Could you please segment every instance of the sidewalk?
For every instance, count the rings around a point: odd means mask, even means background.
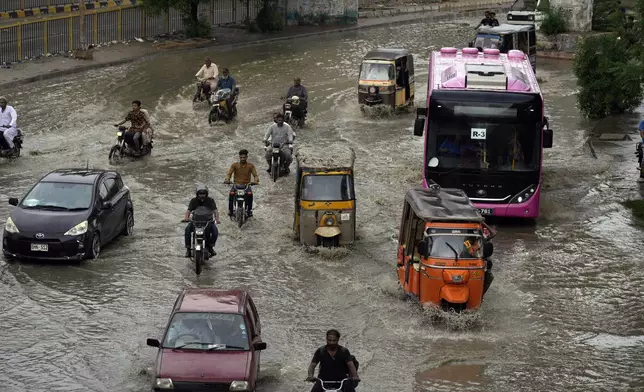
[[[58,56],[47,57],[15,64],[10,68],[0,68],[0,91],[24,84],[99,68],[119,65],[136,61],[145,60],[160,54],[170,52],[185,51],[208,47],[215,47],[219,50],[228,50],[242,46],[265,44],[292,38],[299,38],[392,25],[398,25],[402,23],[426,21],[431,22],[444,21],[467,17],[479,17],[483,10],[493,9],[499,12],[508,9],[512,2],[499,3],[495,1],[465,1],[460,4],[457,12],[444,11],[419,13],[415,11],[403,14],[399,11],[395,16],[359,19],[357,25],[296,26],[288,27],[283,31],[272,34],[250,33],[245,30],[235,28],[213,27],[213,39],[161,40],[148,40],[144,42],[132,41],[125,44],[119,43],[98,48],[94,51],[93,60],[77,60],[73,58]]]

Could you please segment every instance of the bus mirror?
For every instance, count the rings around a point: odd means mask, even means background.
[[[439,162],[438,158],[434,157],[430,159],[428,163],[428,167],[433,167],[431,168],[438,167],[439,163]]]
[[[551,129],[547,128],[543,130],[543,148],[552,148],[553,142],[553,132]]]
[[[414,123],[414,128],[413,133],[414,131],[414,136],[422,136],[424,131],[425,123],[425,119],[423,118],[417,118]]]

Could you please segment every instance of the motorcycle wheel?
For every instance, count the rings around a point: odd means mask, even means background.
[[[110,164],[114,164],[118,163],[121,159],[123,154],[122,153],[121,147],[118,145],[116,145],[111,148],[108,158]]]
[[[208,120],[210,125],[217,122],[219,119],[219,115],[217,109],[213,107],[209,113]]]
[[[277,160],[273,160],[271,172],[271,175],[274,182],[276,182],[279,177],[279,166],[278,162],[275,161]]]
[[[196,251],[194,252],[195,270],[197,275],[201,275],[204,259],[204,250],[199,250],[201,251]]]
[[[239,228],[241,228],[244,222],[244,220],[243,205],[242,207],[238,207],[236,213],[236,220]]]
[[[305,121],[304,118],[300,118],[302,119],[298,119],[297,124],[299,128],[305,127],[304,126]]]

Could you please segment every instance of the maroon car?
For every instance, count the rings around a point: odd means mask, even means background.
[[[260,351],[266,349],[267,345],[261,339],[261,325],[256,308],[248,292],[240,290],[225,291],[206,288],[189,288],[183,290],[176,301],[162,341],[147,338],[147,345],[159,348],[156,360],[156,376],[153,386],[154,391],[193,392],[255,391],[260,364]]]

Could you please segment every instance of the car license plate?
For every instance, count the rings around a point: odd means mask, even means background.
[[[36,244],[32,243],[31,246],[31,251],[38,251],[47,252],[48,250],[48,244]]]
[[[479,211],[481,214],[482,215],[493,215],[494,213],[494,209],[488,208],[481,208],[483,209],[479,209]]]

